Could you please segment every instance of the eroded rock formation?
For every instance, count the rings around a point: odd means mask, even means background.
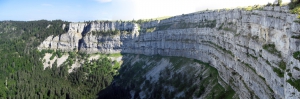
[[[164,20],[147,22],[140,25],[128,22],[101,22],[73,23],[69,24],[69,32],[58,36],[49,36],[39,47],[39,49],[58,49],[66,51],[78,50],[82,52],[91,53],[115,53],[119,52],[150,55],[179,56],[196,59],[209,63],[218,70],[221,78],[235,90],[241,99],[245,99],[255,97],[265,99],[274,97],[275,98],[297,99],[300,98],[300,93],[295,87],[290,85],[287,80],[292,78],[299,79],[300,71],[294,68],[300,68],[300,62],[293,57],[293,53],[300,50],[299,40],[291,36],[299,36],[300,32],[300,24],[295,22],[297,15],[289,14],[288,7],[265,7],[260,10],[247,11],[240,9],[206,11],[193,13],[185,15],[175,16]],[[120,34],[107,36],[93,34],[92,31],[112,31],[115,30],[121,30]],[[152,32],[144,32],[148,29],[156,29]],[[284,64],[285,68],[278,67],[280,64]],[[292,73],[289,77],[288,73]]]

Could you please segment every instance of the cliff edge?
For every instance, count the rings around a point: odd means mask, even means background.
[[[175,56],[180,56],[200,60],[209,64],[218,70],[220,78],[231,86],[241,99],[251,98],[253,96],[264,99],[269,98],[277,98],[296,99],[300,98],[300,91],[298,87],[292,84],[296,79],[300,79],[300,64],[296,53],[300,51],[300,24],[293,21],[297,20],[297,15],[289,13],[289,8],[286,6],[268,6],[260,9],[247,11],[242,9],[218,10],[197,12],[184,15],[176,16],[163,20],[156,20],[140,24],[132,22],[97,22],[99,21],[80,23],[70,23],[68,32],[64,34],[55,36],[50,36],[39,45],[38,49],[50,49],[68,51],[77,51],[89,53],[119,53],[117,52],[150,55]]]

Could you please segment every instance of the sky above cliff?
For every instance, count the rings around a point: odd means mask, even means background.
[[[22,20],[24,21],[46,19],[49,20],[61,19],[63,20],[76,22],[81,21],[81,22],[89,20],[126,20],[139,19],[154,18],[164,16],[171,16],[185,14],[208,9],[212,9],[231,8],[241,6],[246,6],[258,4],[266,4],[269,2],[273,3],[275,0],[0,0],[0,20]],[[283,2],[288,2],[291,0],[283,0]]]

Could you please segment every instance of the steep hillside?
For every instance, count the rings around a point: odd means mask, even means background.
[[[142,23],[129,23],[132,25],[123,24],[119,22],[99,22],[77,23],[71,23],[69,29],[68,33],[58,36],[50,36],[37,48],[42,49],[51,49],[69,51],[78,49],[79,52],[92,53],[126,53],[150,55],[173,56],[184,57],[202,61],[209,64],[218,70],[218,74],[223,81],[231,87],[236,93],[237,97],[244,99],[253,97],[262,98],[300,98],[299,87],[297,83],[299,83],[300,66],[299,57],[299,31],[300,24],[296,21],[297,15],[293,14],[289,14],[289,8],[286,6],[268,6],[261,8],[256,8],[252,10],[240,9],[205,11],[177,16],[162,20],[158,20]]]
[[[124,61],[119,72],[121,75],[116,76],[112,85],[106,89],[100,92],[99,98],[121,98],[119,97],[128,98],[143,98],[158,99],[163,98],[163,99],[186,98],[184,99],[193,98],[216,99],[223,98],[238,98],[235,93],[228,84],[227,84],[219,77],[216,69],[211,67],[208,63],[205,63],[197,60],[180,57],[149,56],[132,54],[124,54],[123,59]],[[120,91],[120,89],[127,90],[125,91]]]

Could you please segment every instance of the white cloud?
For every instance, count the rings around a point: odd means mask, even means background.
[[[94,0],[99,2],[102,3],[111,2],[113,0]]]

